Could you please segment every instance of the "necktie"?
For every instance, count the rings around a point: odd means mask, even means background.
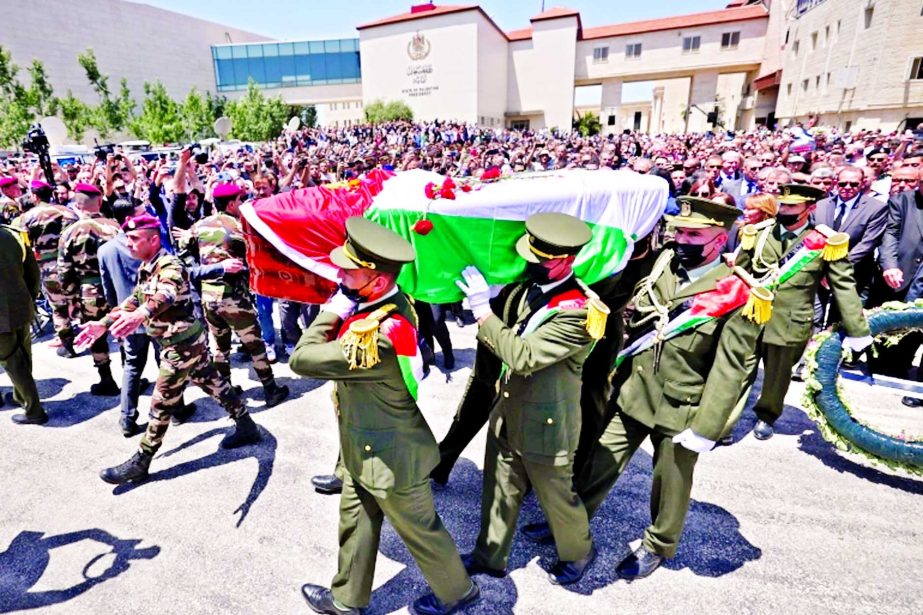
[[[837,207],[836,215],[835,216],[832,227],[835,231],[839,231],[846,211],[846,203],[839,200]]]
[[[533,284],[529,289],[526,296],[526,301],[527,305],[530,305],[542,295],[542,289],[537,285]]]
[[[782,234],[782,246],[783,252],[787,252],[792,242],[797,236],[794,232],[787,231]]]

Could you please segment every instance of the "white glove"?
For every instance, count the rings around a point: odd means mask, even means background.
[[[860,353],[870,347],[873,343],[873,337],[870,335],[860,337],[845,337],[842,343],[843,347],[855,353]]]
[[[486,280],[476,267],[472,266],[468,266],[462,271],[462,275],[464,282],[460,280],[456,280],[456,284],[466,296],[472,312],[475,318],[478,319],[491,315],[492,311],[489,304],[491,296],[490,288]]]
[[[342,319],[346,319],[355,311],[357,304],[342,293],[342,291],[338,291],[319,310],[323,312],[331,312],[337,315]]]
[[[716,442],[703,437],[695,433],[691,429],[687,429],[672,438],[673,442],[681,445],[685,448],[693,452],[700,453],[708,452],[714,448]]]

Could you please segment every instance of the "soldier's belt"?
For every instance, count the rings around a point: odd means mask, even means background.
[[[161,338],[161,346],[174,346],[196,338],[203,332],[203,325],[197,320],[190,328],[173,336]]]

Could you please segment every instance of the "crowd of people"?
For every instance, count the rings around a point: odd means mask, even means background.
[[[286,355],[297,374],[336,381],[342,445],[335,475],[314,478],[319,491],[341,494],[341,568],[330,587],[305,585],[304,597],[318,613],[353,613],[368,605],[382,516],[389,518],[410,549],[434,592],[413,605],[419,613],[450,613],[478,599],[475,575],[504,576],[522,497],[534,488],[548,521],[523,527],[527,539],[556,543],[559,560],[548,575],[553,584],[576,583],[597,557],[588,524],[645,438],[655,447],[651,521],[641,546],[617,567],[621,578],[646,578],[676,551],[688,507],[696,458],[729,439],[762,361],[764,376],[753,436],[770,439],[791,380],[800,378],[800,358],[813,332],[838,323],[847,333],[844,346],[888,374],[909,378],[921,339],[913,334],[870,357],[871,336],[862,308],[918,299],[923,289],[923,142],[917,133],[852,132],[800,125],[789,130],[669,135],[624,134],[589,137],[540,131],[491,130],[454,122],[394,123],[337,129],[305,128],[268,143],[197,153],[192,146],[154,160],[116,150],[83,164],[53,166],[50,178],[34,159],[7,159],[0,167],[0,237],[10,298],[0,321],[0,356],[15,388],[5,401],[25,408],[12,419],[25,425],[48,422],[31,375],[30,333],[34,302],[44,303],[53,318],[58,355],[73,358],[88,348],[101,379],[90,388],[93,395],[121,396],[120,429],[126,438],[145,433],[131,459],[100,474],[110,484],[144,480],[169,425],[185,422],[196,410],[182,398],[191,380],[222,405],[236,424],[221,446],[231,448],[259,443],[260,434],[230,377],[234,334],[262,384],[267,407],[280,404],[291,392],[275,382],[272,365]],[[459,273],[466,305],[432,306],[405,297],[396,286],[397,273],[415,257],[409,242],[362,218],[347,221],[347,243],[330,257],[344,271],[339,290],[324,306],[311,306],[252,295],[238,210],[243,202],[295,189],[343,183],[379,167],[399,172],[420,167],[450,176],[486,177],[561,169],[621,169],[660,176],[669,188],[662,226],[637,241],[626,268],[589,288],[574,277],[572,265],[590,233],[584,222],[558,213],[533,216],[517,249],[526,263],[526,279],[493,295],[477,269]],[[438,341],[447,370],[455,367],[446,316],[478,327],[478,350],[470,382],[451,428],[438,446],[417,408],[405,336],[419,340],[424,366],[435,365],[433,339]],[[433,507],[430,484],[447,484],[455,461],[485,423],[489,422],[481,532],[474,552],[460,556]],[[681,326],[690,301],[731,287],[730,308],[692,326]],[[152,340],[160,358],[147,427],[137,424],[143,370]],[[121,343],[124,378],[116,384],[110,368],[108,334]],[[921,407],[923,401],[909,396],[902,403]]]

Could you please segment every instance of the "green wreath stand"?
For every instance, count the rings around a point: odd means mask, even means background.
[[[874,462],[923,476],[923,441],[890,436],[882,433],[854,418],[838,384],[838,372],[843,353],[842,341],[845,334],[840,330],[822,332],[815,336],[808,348],[805,359],[806,370],[804,403],[806,412],[818,426],[823,437],[839,449],[861,455]],[[891,302],[866,313],[872,334],[876,338],[890,332],[892,336],[914,329],[923,329],[923,301],[919,300],[914,303]]]

